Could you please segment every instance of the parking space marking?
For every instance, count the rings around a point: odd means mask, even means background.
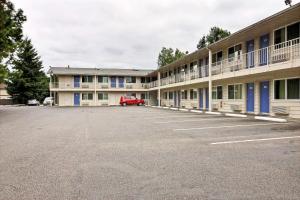
[[[201,119],[201,118],[190,120],[182,120],[178,121],[180,120],[167,121],[163,121],[153,122],[159,124],[175,123],[190,122],[199,122],[203,121],[216,120],[232,120],[232,118],[217,118],[213,117],[215,118],[205,118]]]
[[[291,139],[295,139],[300,138],[300,136],[291,136],[289,137],[284,137],[270,138],[254,139],[244,140],[228,141],[220,142],[210,143],[212,145],[229,144],[241,143],[252,142],[258,142],[263,141],[278,140]]]
[[[192,117],[200,119],[203,117],[198,117],[202,115],[195,115],[191,114],[189,115],[174,115],[176,116],[172,115],[160,116],[146,117],[142,119],[159,119],[170,118],[168,119],[177,118],[192,118]]]
[[[179,129],[174,129],[174,131],[183,131],[198,130],[215,129],[230,128],[247,127],[255,126],[259,126],[276,125],[280,125],[278,124],[282,125],[283,123],[266,123],[264,124],[244,124],[238,125],[222,126],[206,127],[193,128]],[[287,124],[289,123],[284,123],[286,124]]]

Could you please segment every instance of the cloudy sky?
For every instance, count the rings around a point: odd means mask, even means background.
[[[114,67],[156,69],[157,55],[163,46],[175,48],[191,52],[195,50],[200,37],[208,32],[209,28],[213,26],[219,26],[232,32],[236,31],[285,8],[284,0],[205,0],[89,0],[12,0],[17,8],[22,8],[28,19],[24,26],[26,35],[30,38],[41,56],[45,67],[51,66],[92,67]],[[292,3],[300,2],[295,0]]]

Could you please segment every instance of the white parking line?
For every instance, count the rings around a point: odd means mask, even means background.
[[[153,122],[159,124],[175,123],[190,122],[199,122],[203,121],[216,120],[232,120],[232,118],[199,118],[201,119],[197,118],[199,119],[187,120],[180,120],[180,121],[178,120],[174,121],[176,120],[170,121],[163,121]]]
[[[200,118],[196,115],[192,115],[193,114],[189,115],[179,115],[181,116],[175,115],[176,116],[172,115],[160,116],[146,117],[142,118],[144,119],[161,119],[168,118],[166,119],[179,118],[190,118],[194,117],[199,119]]]
[[[244,127],[259,126],[275,125],[280,125],[278,124],[282,125],[282,123],[267,123],[265,124],[249,124],[235,125],[225,126],[221,126],[205,127],[194,128],[180,129],[174,129],[174,131],[183,131],[198,130],[213,129],[231,128]]]
[[[241,143],[252,142],[267,141],[272,140],[276,140],[291,139],[300,138],[300,136],[293,136],[289,137],[285,137],[271,138],[255,139],[245,140],[229,141],[221,142],[209,143],[212,145],[227,144]]]

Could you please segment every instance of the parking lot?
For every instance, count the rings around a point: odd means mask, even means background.
[[[251,118],[238,118],[146,107],[127,106],[129,107],[80,107],[76,108],[44,107],[0,107],[0,200],[17,199],[158,199],[300,199],[300,123],[296,120],[291,120],[286,123],[262,121]]]

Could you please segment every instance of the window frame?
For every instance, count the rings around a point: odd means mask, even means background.
[[[81,100],[84,101],[92,101],[94,98],[94,96],[92,92],[85,92],[81,93]],[[92,96],[91,100],[90,98],[89,100],[90,95],[89,97],[90,93]],[[87,95],[87,99],[83,97],[86,95]]]
[[[299,99],[290,99],[286,98],[288,97],[288,91],[287,80],[294,79],[300,79],[300,77],[288,77],[290,78],[286,78],[274,79],[273,82],[273,88],[272,90],[273,94],[272,96],[274,101],[297,101],[295,102],[300,101],[300,95],[299,96]],[[277,81],[278,80],[284,80],[285,82],[285,98],[283,99],[275,99],[275,81]],[[300,85],[299,86],[299,94],[300,94]]]
[[[108,97],[108,92],[98,92],[97,95],[98,93],[97,97],[98,95],[98,101],[108,101],[109,98]],[[101,93],[103,98],[101,100],[99,97],[99,96]],[[104,98],[105,96],[108,98]]]
[[[93,83],[93,79],[94,79],[92,75],[84,75],[82,76],[81,77],[81,83],[85,84],[88,83]],[[85,79],[83,78],[87,78],[87,82],[83,80]],[[88,79],[91,78],[91,81]]]
[[[137,81],[135,76],[128,76],[126,77],[125,78],[125,82],[131,84],[137,83],[135,82]],[[128,81],[129,79],[130,77],[130,81]],[[133,82],[133,80],[134,80],[134,81]]]
[[[109,82],[109,76],[99,76],[97,77],[98,79],[98,83],[104,84],[108,84]],[[107,78],[107,82],[103,82],[104,78]],[[102,78],[102,82],[100,82],[100,78]]]
[[[294,21],[290,23],[283,26],[277,27],[279,28],[273,29],[272,35],[273,33],[273,39],[272,41],[273,45],[278,45],[278,44],[275,44],[275,31],[279,30],[283,28],[285,29],[285,41],[283,42],[281,43],[288,42],[287,41],[287,27],[294,24],[299,23],[300,23],[299,19],[298,21]],[[280,42],[279,45],[280,43],[281,44]]]
[[[232,61],[234,57],[235,58],[236,47],[239,46],[242,48],[238,51],[236,51],[241,53],[238,53],[238,58],[240,58],[243,53],[242,51],[243,47],[243,46],[242,42],[238,42],[240,43],[237,43],[231,46],[227,49],[227,59],[230,60],[232,59]],[[229,57],[229,49],[231,48],[235,49],[234,50],[233,56],[231,57]]]
[[[213,86],[212,89],[212,93],[215,92],[216,94],[216,98],[213,98],[213,93],[212,96],[212,100],[223,100],[223,85],[215,85],[217,86]],[[219,98],[218,95],[218,89],[220,86],[222,89],[221,88],[222,92],[222,98]]]
[[[244,93],[244,83],[236,83],[234,84],[228,84],[227,87],[227,99],[230,100],[238,101],[243,100],[244,96],[243,91]],[[238,86],[241,85],[241,98],[238,98],[237,100],[236,95],[236,86]],[[234,94],[233,92],[234,97],[233,99],[229,98],[229,86],[234,86]]]

